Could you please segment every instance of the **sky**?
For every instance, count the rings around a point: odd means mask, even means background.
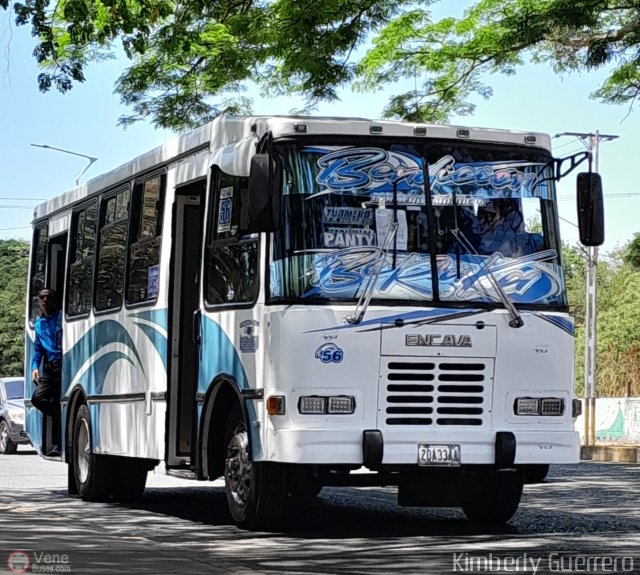
[[[85,83],[77,85],[65,95],[52,91],[42,95],[37,88],[38,67],[32,55],[34,43],[27,26],[16,28],[12,16],[1,10],[0,15],[0,171],[0,239],[14,238],[29,239],[33,208],[40,202],[73,188],[75,179],[88,163],[84,158],[35,147],[30,144],[46,144],[99,158],[82,178],[81,183],[110,170],[160,145],[175,135],[171,132],[155,129],[148,123],[138,123],[124,130],[116,125],[119,116],[130,112],[113,92],[114,83],[127,64],[127,60],[115,60],[94,65],[87,70]],[[596,132],[619,136],[616,140],[601,143],[599,169],[603,179],[605,198],[605,243],[600,253],[605,255],[630,240],[640,229],[640,182],[630,174],[630,167],[635,164],[640,146],[633,140],[640,129],[640,109],[630,114],[628,108],[601,104],[589,98],[589,93],[598,88],[606,76],[605,71],[559,76],[545,65],[525,65],[512,78],[496,75],[485,78],[495,92],[489,100],[478,99],[476,111],[472,116],[453,118],[451,123],[456,125],[546,132],[552,136],[562,132]],[[346,89],[340,92],[340,101],[320,106],[316,115],[380,118],[390,92],[359,94]],[[557,184],[562,238],[573,245],[578,241],[575,201],[575,175],[578,170]],[[301,100],[285,97],[266,99],[254,94],[255,114],[286,114],[302,106]],[[553,138],[555,156],[560,157],[585,149],[575,137]]]

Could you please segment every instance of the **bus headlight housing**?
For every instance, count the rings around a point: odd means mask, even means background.
[[[300,396],[298,403],[298,409],[301,414],[353,414],[355,409],[355,398],[351,396]]]
[[[515,402],[515,415],[539,415],[540,410],[539,407],[539,398],[517,398]]]
[[[560,398],[539,398],[523,397],[515,399],[514,410],[515,414],[521,416],[562,416],[564,413],[564,399]]]
[[[298,407],[300,414],[324,414],[326,411],[326,398],[318,396],[302,396],[299,398]]]

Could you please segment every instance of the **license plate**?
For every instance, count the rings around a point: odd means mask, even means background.
[[[456,444],[418,444],[418,464],[422,466],[435,466],[439,465],[456,466],[460,466],[460,445]]]

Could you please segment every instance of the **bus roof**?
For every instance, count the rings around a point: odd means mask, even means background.
[[[298,135],[331,135],[376,136],[435,139],[445,139],[530,146],[551,152],[551,141],[549,135],[541,133],[461,126],[427,124],[358,118],[290,116],[230,116],[224,115],[192,131],[174,138],[162,145],[110,171],[98,176],[79,186],[38,205],[34,210],[34,221],[73,205],[91,196],[127,182],[159,167],[196,153],[205,151],[223,157],[226,149],[229,153],[241,153],[246,156],[240,163],[248,176],[251,144],[256,143],[264,134],[271,132],[274,138]],[[217,163],[214,155],[212,163]]]

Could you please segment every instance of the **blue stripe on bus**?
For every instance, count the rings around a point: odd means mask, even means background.
[[[342,324],[326,328],[311,331],[305,333],[312,333],[326,331],[333,331],[349,329],[359,329],[369,326],[377,326],[391,324],[395,323],[398,319],[406,322],[411,321],[425,320],[429,319],[434,321],[439,319],[454,315],[463,316],[473,315],[482,310],[476,309],[468,309],[464,310],[452,308],[445,309],[437,308],[433,309],[419,310],[407,313],[394,314],[394,315],[362,321],[358,324]]]
[[[35,407],[31,406],[26,408],[25,429],[30,440],[33,446],[40,455],[42,451],[42,415]],[[34,343],[29,332],[25,332],[25,364],[27,367],[27,373],[25,373],[25,398],[30,399],[36,386],[31,381],[31,373],[30,369],[34,348]]]
[[[156,324],[165,330],[168,330],[168,308],[163,309],[151,310],[137,312],[129,314],[128,317],[133,318],[146,320]]]
[[[167,338],[154,327],[134,320],[134,324],[140,328],[154,346],[160,357],[163,363],[165,373],[167,370],[167,355],[168,345]]]
[[[202,343],[200,349],[200,364],[198,386],[198,393],[206,393],[214,379],[221,374],[225,374],[233,378],[241,390],[250,388],[249,381],[241,359],[233,343],[218,323],[204,315],[202,322]],[[249,420],[247,424],[248,430],[251,435],[252,455],[255,459],[262,453],[261,432],[250,423],[256,419],[254,403],[250,401],[245,402]]]
[[[568,317],[563,317],[544,314],[535,314],[539,317],[558,327],[569,334],[574,335],[575,331],[573,319]]]
[[[63,355],[63,364],[62,368],[63,376],[72,379],[88,359],[105,346],[115,343],[119,343],[123,344],[129,348],[135,356],[142,371],[145,372],[144,366],[133,341],[127,330],[119,323],[113,320],[103,320],[95,325],[86,333],[82,337],[69,351]]]
[[[121,359],[128,361],[133,365],[133,361],[124,353],[120,351],[111,351],[101,356],[94,361],[82,375],[77,382],[89,395],[98,395],[102,393],[105,381],[109,370],[115,362]]]

